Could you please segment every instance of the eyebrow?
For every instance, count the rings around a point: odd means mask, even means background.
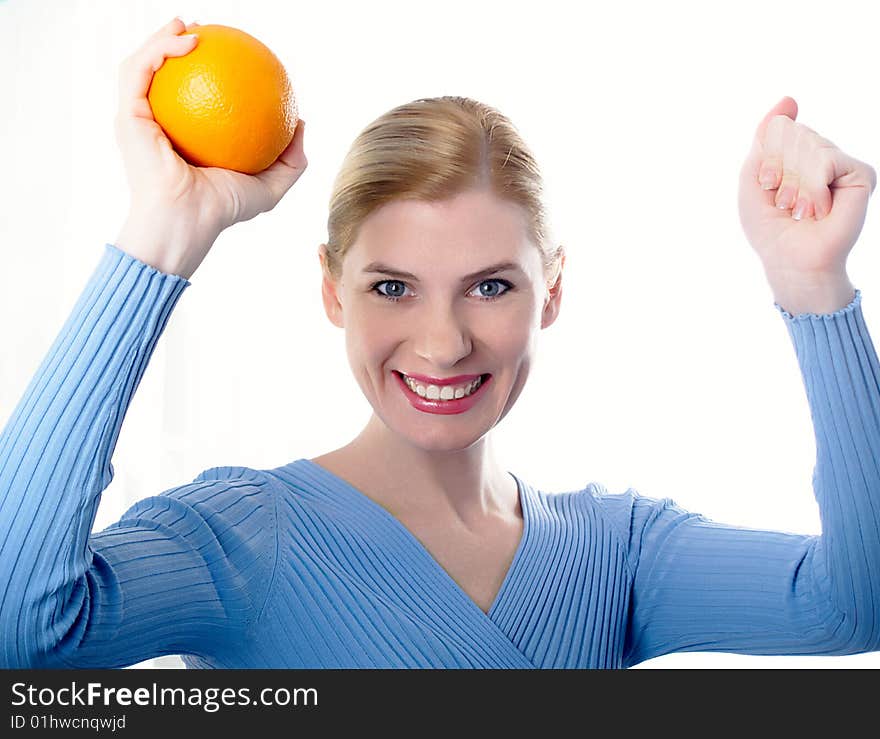
[[[409,279],[418,282],[418,277],[412,273],[396,269],[378,261],[374,261],[367,265],[362,272],[367,273],[379,273],[389,275],[395,277]],[[516,263],[508,261],[495,264],[463,277],[461,282],[468,282],[477,278],[487,275],[508,270],[523,272],[522,268]]]

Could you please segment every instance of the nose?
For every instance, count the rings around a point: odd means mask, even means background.
[[[426,366],[446,369],[453,367],[463,358],[469,355],[473,349],[469,330],[465,322],[451,306],[439,307],[425,311],[423,319],[414,322],[413,329],[416,333],[414,339],[416,355],[425,360]]]

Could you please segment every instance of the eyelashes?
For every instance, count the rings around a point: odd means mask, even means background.
[[[381,285],[394,284],[407,285],[402,280],[383,280],[373,283],[370,287],[370,291],[391,302],[398,302],[404,295],[389,295],[378,289]],[[494,278],[481,281],[476,287],[489,283],[499,283],[505,287],[504,291],[495,295],[487,296],[479,296],[478,299],[485,302],[496,300],[514,288],[512,283],[503,279]]]

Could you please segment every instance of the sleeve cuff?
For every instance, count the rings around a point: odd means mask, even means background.
[[[849,313],[853,313],[860,307],[861,299],[861,293],[859,289],[855,289],[855,294],[851,302],[845,307],[831,313],[820,314],[814,313],[801,313],[793,315],[782,307],[779,303],[774,302],[774,307],[780,312],[782,316],[787,322],[808,320],[827,320],[839,318]]]
[[[117,259],[127,264],[135,264],[149,273],[154,273],[173,280],[182,282],[184,289],[191,286],[191,282],[182,276],[163,272],[121,250],[114,244],[107,242],[105,245],[105,253],[113,254]]]

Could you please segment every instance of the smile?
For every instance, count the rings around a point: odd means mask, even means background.
[[[454,399],[458,399],[471,394],[482,384],[483,379],[482,375],[471,382],[456,386],[450,385],[444,385],[440,386],[431,384],[422,384],[413,379],[408,376],[404,375],[404,380],[409,388],[422,397],[434,400],[441,400],[446,401]]]
[[[483,374],[473,381],[459,385],[445,385],[441,386],[417,382],[397,371],[393,371],[398,385],[404,392],[407,399],[414,408],[424,412],[444,414],[455,414],[464,412],[474,405],[485,392],[484,388],[491,384],[491,374]]]

